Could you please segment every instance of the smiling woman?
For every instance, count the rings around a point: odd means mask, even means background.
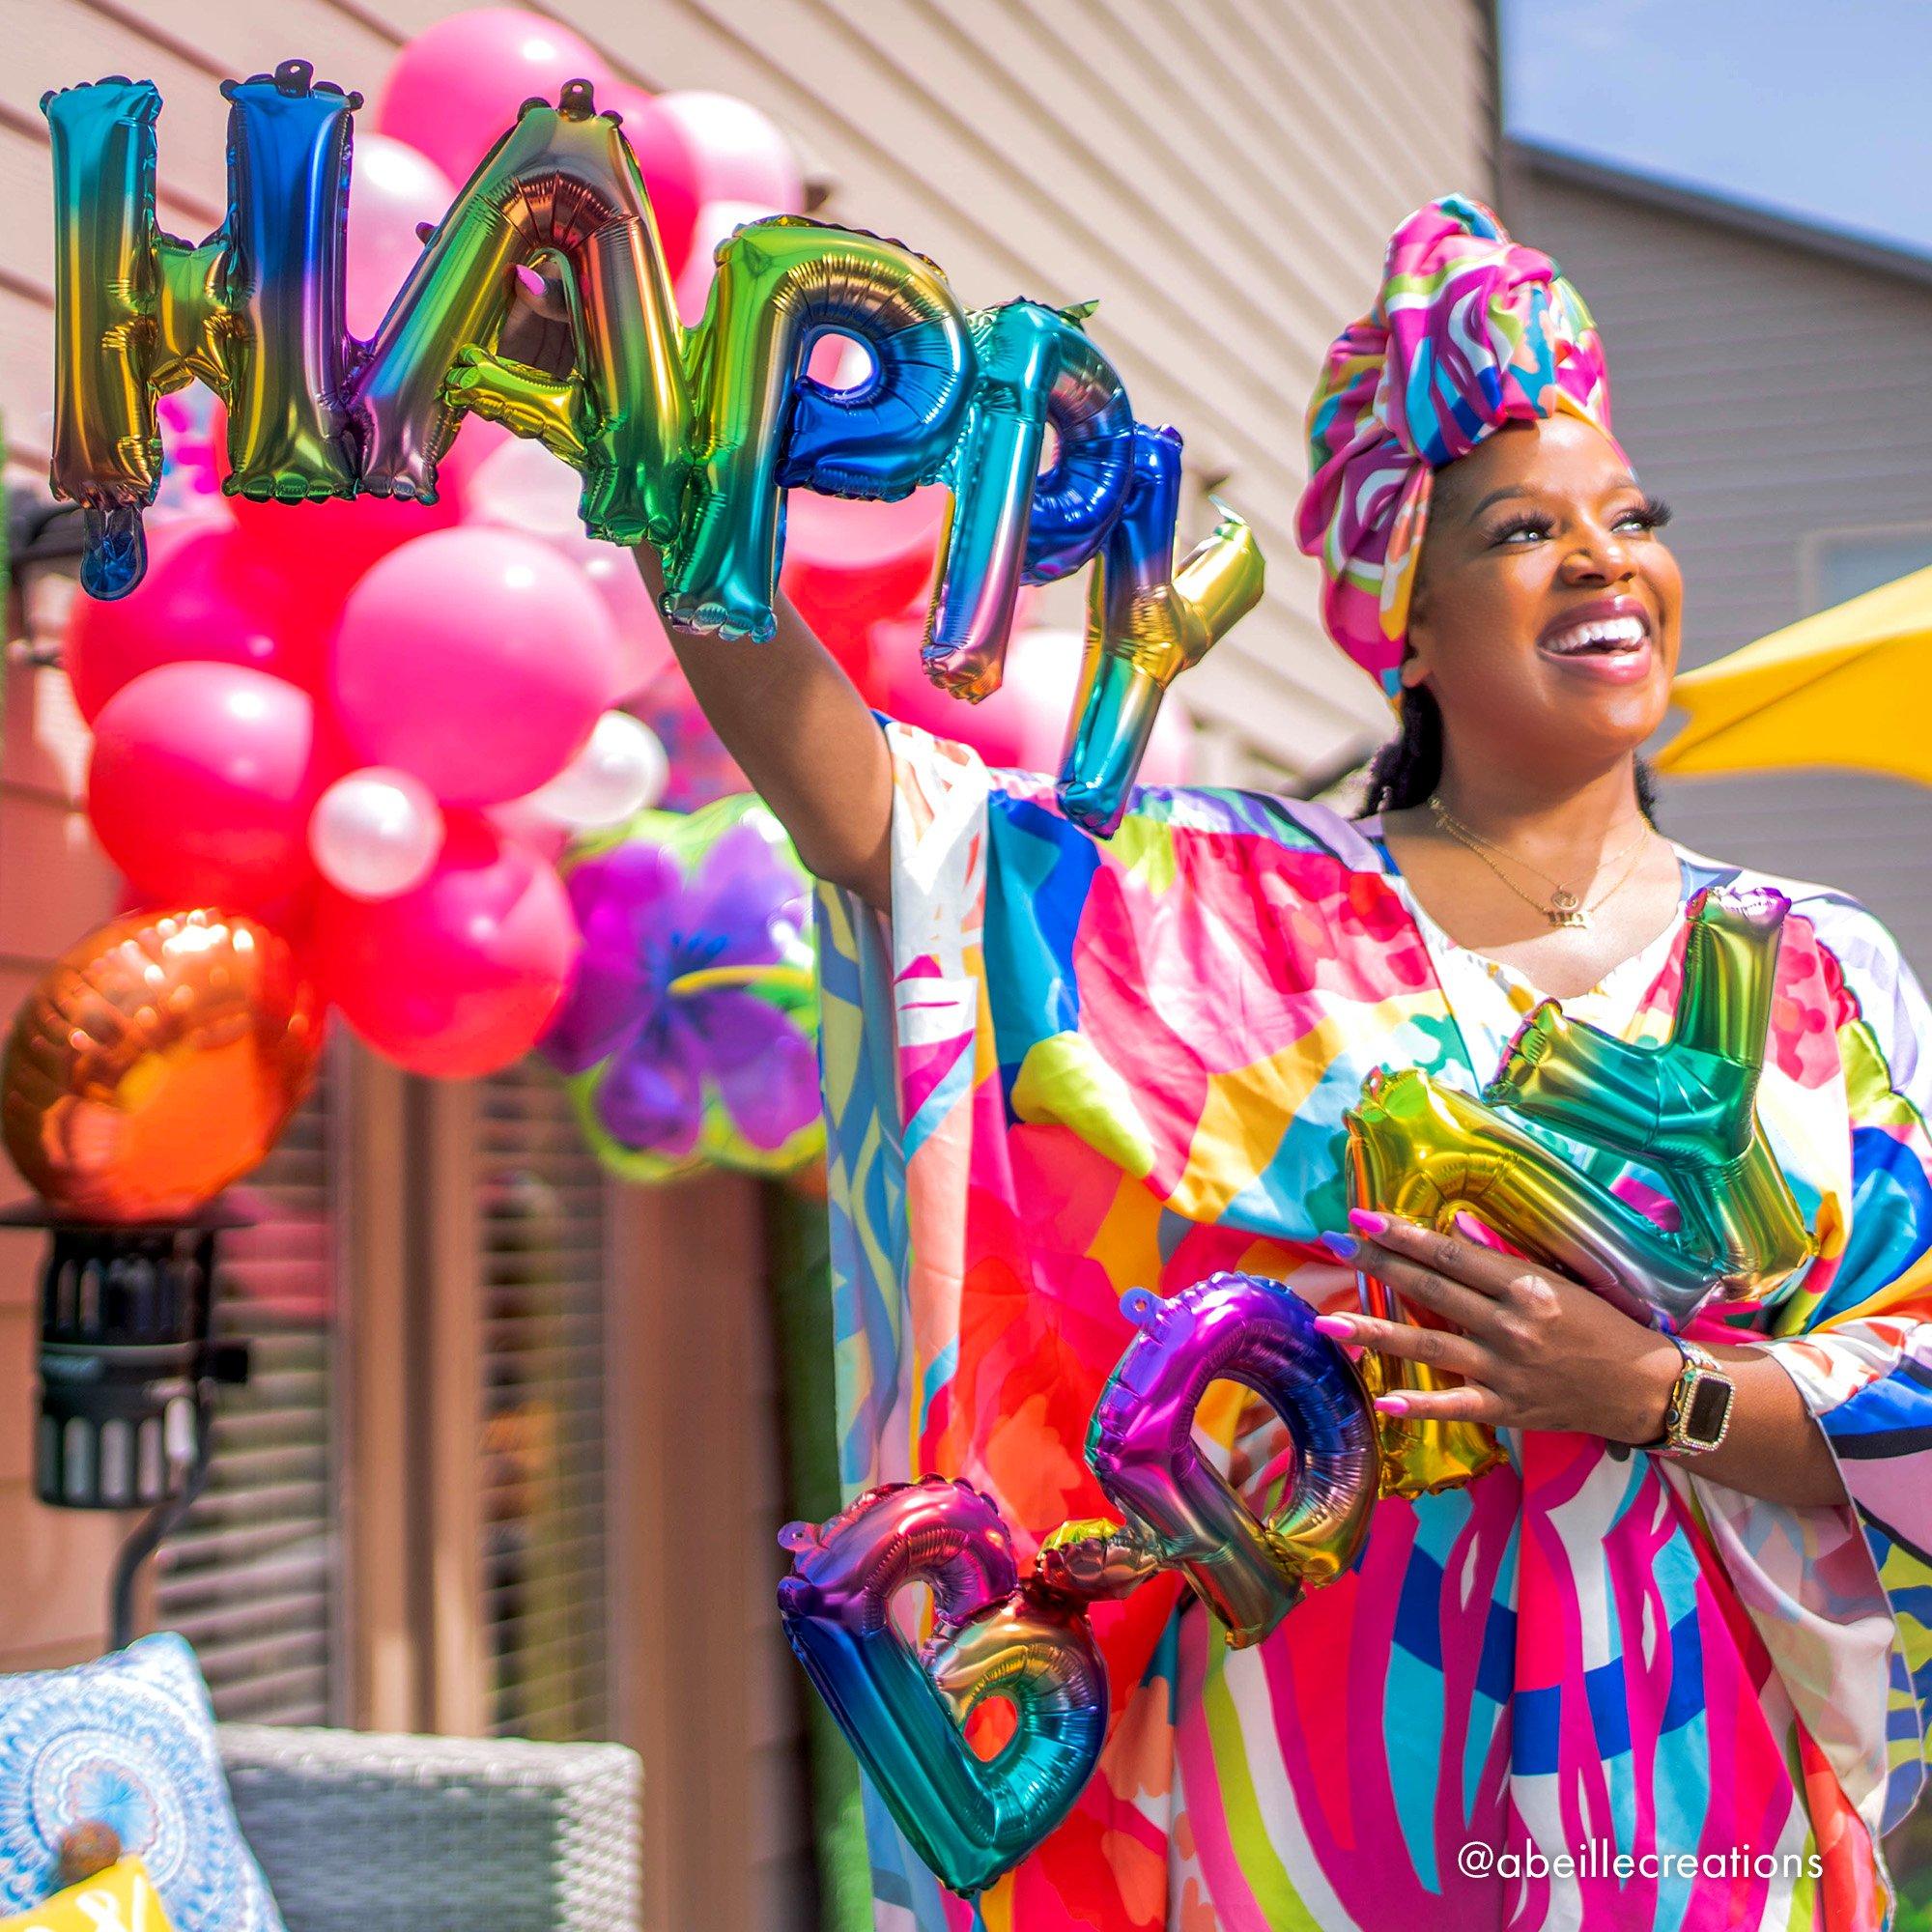
[[[1375,305],[1335,341],[1309,418],[1312,476],[1298,533],[1323,565],[1328,630],[1400,710],[1365,818],[1255,793],[1140,788],[1116,838],[1097,842],[1055,810],[1052,784],[900,724],[880,732],[834,665],[787,612],[754,677],[717,649],[686,662],[724,736],[822,875],[821,983],[846,1492],[893,1478],[958,1477],[996,1504],[1022,1554],[1105,1502],[1082,1458],[1094,1405],[1129,1338],[1128,1292],[1175,1295],[1223,1269],[1274,1277],[1318,1306],[1324,1333],[1386,1359],[1385,1428],[1490,1427],[1502,1452],[1468,1482],[1374,1502],[1361,1558],[1249,1647],[1229,1650],[1170,1571],[1095,1622],[1115,1712],[1097,1771],[1063,1825],[982,1897],[986,1924],[1126,1932],[1703,1925],[1866,1932],[1890,1917],[1880,1835],[1908,1815],[1922,1784],[1932,1536],[1932,1020],[1886,928],[1844,895],[1690,853],[1653,825],[1635,751],[1662,717],[1678,650],[1682,588],[1653,502],[1613,437],[1602,346],[1577,291],[1477,203],[1450,196],[1402,224]],[[1343,1117],[1384,1068],[1475,1096],[1492,1085],[1546,995],[1615,1055],[1718,1026],[1688,955],[1712,894],[1762,924],[1767,944],[1753,1131],[1805,1229],[1790,1267],[1664,1333],[1476,1221],[1427,1229],[1350,1205]],[[1521,1131],[1670,1238],[1694,1242],[1703,1208],[1692,1182],[1524,1114]],[[967,1923],[884,1819],[872,1836],[881,1895],[924,1932]],[[1202,1421],[1259,1492],[1290,1463],[1282,1426],[1231,1401]],[[1370,1318],[1357,1271],[1416,1321]]]

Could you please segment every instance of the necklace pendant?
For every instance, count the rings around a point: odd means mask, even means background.
[[[1573,900],[1568,906],[1553,903],[1548,915],[1550,925],[1557,928],[1588,929],[1590,925],[1589,914]]]

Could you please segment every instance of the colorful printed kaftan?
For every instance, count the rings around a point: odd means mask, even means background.
[[[1229,1653],[1204,1609],[1167,1577],[1094,1614],[1111,1673],[1114,1720],[1099,1771],[1063,1829],[980,1902],[989,1932],[1284,1932],[1885,1927],[1890,1889],[1876,1843],[1918,1795],[1932,1674],[1932,1037],[1923,998],[1879,922],[1836,893],[1717,865],[1679,848],[1685,899],[1707,883],[1769,884],[1789,895],[1759,1115],[1822,1252],[1765,1304],[1733,1304],[1690,1331],[1771,1349],[1824,1423],[1857,1509],[1776,1506],[1583,1435],[1502,1431],[1508,1460],[1461,1492],[1378,1504],[1361,1560],[1254,1649]],[[1455,949],[1415,902],[1378,833],[1320,807],[1234,792],[1144,790],[1113,841],[1094,842],[1057,814],[1046,781],[985,769],[970,751],[892,725],[896,780],[893,921],[828,892],[820,904],[842,1445],[847,1491],[931,1471],[966,1477],[997,1500],[1026,1552],[1061,1520],[1106,1510],[1081,1455],[1092,1406],[1132,1332],[1116,1304],[1136,1284],[1171,1293],[1220,1267],[1280,1277],[1320,1305],[1353,1306],[1354,1283],[1315,1242],[1345,1220],[1341,1117],[1375,1065],[1414,1065],[1476,1091],[1535,994],[1517,973]],[[1671,927],[1568,1009],[1633,1041],[1667,1034],[1682,963],[1683,907]],[[968,1926],[972,1909],[942,1891],[871,1805],[878,1926],[896,1932]],[[1531,1127],[1666,1222],[1675,1210],[1655,1177]],[[1215,1421],[1239,1476],[1269,1453],[1232,1413]]]

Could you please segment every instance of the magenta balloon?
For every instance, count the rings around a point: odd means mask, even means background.
[[[357,1034],[375,1050],[410,1071],[438,1077],[474,1078],[510,1065],[528,1051],[547,1026],[574,966],[579,940],[567,895],[554,870],[538,853],[503,836],[479,813],[450,813],[441,853],[426,881],[407,894],[375,902],[357,900],[325,884],[317,893],[313,952],[324,989]]]
[[[315,706],[306,693],[263,671],[229,664],[187,662],[160,666],[134,679],[106,702],[96,723],[89,781],[88,811],[102,846],[147,903],[220,904],[246,913],[272,908],[314,877],[306,843],[307,819],[326,778],[318,754]]]
[[[446,805],[482,805],[521,797],[554,777],[582,748],[620,679],[620,659],[614,626],[604,603],[581,572],[536,537],[499,529],[465,526],[421,537],[382,558],[352,590],[330,649],[329,687],[344,736],[361,760],[412,772]]]
[[[395,137],[375,133],[359,136],[353,150],[353,196],[347,234],[346,270],[346,321],[352,333],[365,339],[373,337],[386,310],[423,252],[417,224],[440,222],[456,198],[456,184],[424,154]]]
[[[496,141],[514,124],[520,104],[532,96],[554,103],[566,81],[586,78],[601,95],[615,79],[600,56],[572,30],[518,8],[479,8],[440,19],[412,39],[393,62],[376,102],[373,117],[377,130],[418,149],[457,185],[465,184]]]
[[[804,181],[798,158],[787,137],[766,114],[743,99],[713,92],[680,91],[658,95],[654,106],[677,124],[695,151],[696,162],[696,187],[698,204],[723,201],[754,202],[783,213],[805,213]]]
[[[923,618],[873,626],[873,675],[879,691],[878,708],[899,721],[974,748],[988,764],[999,767],[1026,767],[1025,737],[1018,709],[1006,689],[979,704],[965,702],[935,687],[924,674],[919,651],[924,628]]]
[[[149,570],[128,596],[112,602],[76,598],[62,654],[81,716],[92,723],[114,695],[136,678],[163,664],[190,661],[222,662],[265,671],[310,690],[321,678],[321,630],[285,575],[257,554],[218,503],[185,517],[155,517],[150,524]]]

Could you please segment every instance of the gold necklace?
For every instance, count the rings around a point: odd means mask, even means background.
[[[1599,909],[1634,875],[1650,828],[1642,828],[1635,838],[1605,864],[1634,854],[1630,865],[1593,903],[1584,906],[1577,894],[1540,868],[1492,844],[1452,815],[1435,794],[1427,801],[1437,823],[1453,838],[1472,851],[1513,894],[1544,914],[1552,927],[1589,929],[1591,914]],[[1492,851],[1539,874],[1555,888],[1544,902],[1521,888],[1489,856]]]

